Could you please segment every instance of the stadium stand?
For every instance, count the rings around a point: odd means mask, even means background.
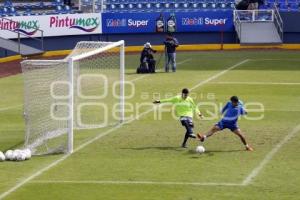
[[[48,0],[44,1],[36,0],[29,0],[25,1],[21,0],[4,0],[4,2],[0,3],[0,15],[3,16],[37,15],[58,14],[62,14],[82,12],[108,12],[112,13],[139,12],[172,12],[176,11],[183,12],[193,12],[209,10],[233,10],[235,7],[235,0],[159,0],[140,0],[142,1],[129,0],[80,0],[80,11],[75,7],[71,7],[70,5],[66,5],[63,0]],[[273,8],[274,5],[278,7],[280,11],[300,12],[299,7],[300,0],[265,0],[263,5],[260,5],[260,9],[268,9]]]
[[[63,1],[61,0],[48,0],[44,1],[36,0],[12,0],[4,0],[6,1],[0,3],[0,14],[2,17],[13,16],[19,16],[24,15],[22,16],[35,15],[41,15],[56,14],[60,14],[75,13],[76,10],[72,9],[69,5],[65,5]]]
[[[103,11],[106,12],[117,12],[115,13],[122,12],[164,12],[177,11],[190,12],[204,10],[231,10],[235,8],[235,0],[189,0],[185,1],[181,0],[145,0],[141,1],[123,0],[104,0]],[[265,0],[263,5],[260,6],[261,9],[269,9],[274,7],[274,5],[278,7],[280,11],[299,11],[299,0]],[[96,3],[97,7],[101,7],[101,2],[98,1],[98,3]],[[92,0],[84,0],[87,2],[92,2]]]

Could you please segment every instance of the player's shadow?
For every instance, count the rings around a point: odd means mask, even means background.
[[[184,148],[171,146],[166,146],[162,147],[158,146],[153,146],[155,147],[143,147],[127,148],[122,148],[120,149],[133,150],[155,150],[170,151],[180,151],[185,150]]]
[[[236,149],[232,150],[209,150],[207,151],[203,154],[196,153],[195,150],[190,150],[186,153],[192,155],[194,155],[190,158],[197,159],[201,158],[201,156],[214,156],[216,154],[227,153],[225,154],[231,153],[235,153],[244,151],[246,150],[239,149]]]
[[[133,75],[153,75],[162,73],[166,73],[166,72],[159,70],[161,71],[157,71],[154,73],[144,73],[138,74],[135,72],[126,72],[125,75],[130,75],[128,76]]]

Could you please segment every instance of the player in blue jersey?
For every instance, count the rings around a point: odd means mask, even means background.
[[[247,114],[247,113],[243,107],[243,103],[239,100],[237,96],[232,96],[229,102],[226,104],[222,110],[222,114],[224,115],[221,121],[220,121],[211,128],[208,132],[203,135],[202,136],[199,132],[197,135],[200,140],[200,141],[204,142],[205,139],[211,136],[215,133],[224,129],[229,129],[239,137],[245,146],[247,151],[253,151],[253,149],[247,142],[244,135],[243,134],[238,126],[237,122],[240,115],[244,115]]]

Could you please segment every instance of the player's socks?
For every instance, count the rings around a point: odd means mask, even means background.
[[[189,135],[187,132],[184,137],[184,142],[183,140],[182,146],[183,148],[187,148],[187,145],[186,144],[189,137]]]
[[[206,140],[206,135],[202,135],[199,133],[197,133],[197,136],[201,142],[204,142],[205,138]]]
[[[248,145],[244,145],[246,146],[246,150],[249,151],[254,151],[254,149],[250,146],[247,144]]]

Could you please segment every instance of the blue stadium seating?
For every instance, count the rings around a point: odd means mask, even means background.
[[[189,12],[203,10],[230,10],[234,9],[235,5],[234,0],[146,0],[138,1],[132,0],[105,0],[106,5],[104,11],[107,12],[159,12],[166,11],[164,12],[184,11]]]
[[[55,14],[75,13],[74,12],[74,10],[69,6],[64,4],[63,0],[48,0],[44,1],[40,0],[34,1],[22,1],[4,0],[3,4],[0,3],[0,14],[1,16],[5,16],[34,15]],[[90,0],[86,0],[89,1],[90,3]]]
[[[279,6],[279,10],[282,11],[289,11],[289,9],[287,5],[288,4],[282,3],[280,3]]]
[[[290,11],[300,11],[299,4],[295,3],[291,3],[289,4],[290,8]]]
[[[138,1],[134,0],[103,0],[104,4],[102,6],[102,0],[81,0],[83,7],[92,7],[94,1],[95,5],[95,11],[99,12],[103,9],[104,12],[172,12],[177,11],[190,12],[204,10],[233,10],[235,6],[235,0],[142,0]],[[55,14],[77,13],[76,11],[69,6],[64,5],[63,0],[48,0],[44,1],[40,0],[33,1],[9,0],[5,0],[2,4],[0,2],[0,15],[3,16],[34,15]],[[260,6],[260,9],[269,9],[277,6],[282,11],[299,11],[299,6],[300,0],[265,0],[265,4]]]

